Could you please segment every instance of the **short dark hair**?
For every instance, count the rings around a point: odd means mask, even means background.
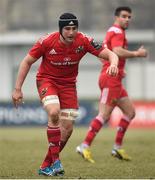
[[[130,13],[132,13],[132,12],[131,8],[126,6],[124,6],[116,8],[115,12],[115,16],[119,16],[121,11],[126,11]]]

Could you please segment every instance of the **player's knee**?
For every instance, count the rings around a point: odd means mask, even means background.
[[[54,123],[58,122],[59,118],[59,109],[53,109],[55,108],[51,109],[48,111],[48,115],[53,123]]]
[[[136,112],[135,111],[131,111],[133,112],[130,112],[128,116],[131,121],[136,115]]]
[[[102,114],[99,113],[96,117],[96,118],[102,125],[107,121],[103,118]]]
[[[110,114],[106,112],[104,112],[97,115],[101,118],[99,119],[102,119],[103,123],[107,122],[110,118]]]
[[[136,115],[135,110],[133,110],[131,111],[125,115],[129,118],[127,119],[131,121],[135,116]]]
[[[48,111],[48,115],[52,117],[55,117],[59,115],[59,109],[53,109],[55,108],[51,109]]]
[[[136,110],[132,111],[129,118],[130,118],[131,121],[135,116],[136,115],[135,111]]]

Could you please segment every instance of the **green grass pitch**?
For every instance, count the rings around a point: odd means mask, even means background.
[[[114,179],[127,178],[134,179],[155,178],[155,129],[129,129],[124,140],[124,147],[128,153],[132,156],[132,161],[128,162],[122,161],[110,156],[110,154],[113,143],[116,131],[115,129],[103,128],[97,136],[93,143],[91,148],[93,156],[96,162],[95,164],[91,164],[83,160],[75,151],[76,146],[80,143],[86,134],[87,128],[80,128],[76,127],[67,145],[61,154],[61,159],[65,170],[65,174],[63,178],[77,179],[81,178],[102,179]],[[16,128],[0,128],[0,179],[7,178],[7,179],[18,178],[24,179],[31,178],[37,178],[35,179],[44,178],[51,179],[57,177],[45,177],[37,175],[37,170],[41,163],[45,154],[47,147],[46,132],[46,128],[25,128],[20,127]]]

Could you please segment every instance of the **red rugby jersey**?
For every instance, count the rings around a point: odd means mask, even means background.
[[[63,84],[67,82],[71,83],[76,82],[76,78],[78,74],[78,69],[79,63],[82,57],[88,52],[96,56],[104,49],[104,47],[98,46],[96,46],[95,41],[94,43],[93,38],[87,36],[82,33],[78,32],[73,43],[71,45],[67,46],[63,43],[60,40],[60,34],[59,32],[55,32],[43,37],[39,40],[38,40],[34,46],[30,49],[29,54],[33,57],[38,59],[38,58],[42,57],[42,61],[38,70],[37,77],[38,81],[41,78],[47,78],[52,79]]]
[[[111,51],[114,47],[118,47],[120,46],[126,49],[127,49],[128,44],[127,41],[125,34],[125,30],[123,30],[120,26],[114,25],[113,26],[109,28],[106,34],[106,36],[103,42],[103,46],[109,48]],[[119,58],[119,62],[118,66],[119,70],[119,74],[120,76],[124,76],[125,72],[124,74],[125,63],[125,61],[126,63],[125,58]],[[107,69],[107,68],[110,64],[109,61],[103,61],[103,65],[102,72],[105,73]]]

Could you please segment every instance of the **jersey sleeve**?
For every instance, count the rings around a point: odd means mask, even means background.
[[[91,37],[89,37],[85,36],[85,44],[87,51],[88,52],[96,56],[98,56],[100,53],[104,48],[101,43],[100,43],[96,41]]]
[[[123,47],[124,43],[124,35],[121,33],[117,33],[119,34],[114,34],[111,40],[111,46],[112,48],[116,47],[120,47],[118,46]]]
[[[43,56],[44,52],[44,49],[43,38],[40,38],[33,46],[30,50],[29,53],[32,57],[38,59],[42,56]]]

